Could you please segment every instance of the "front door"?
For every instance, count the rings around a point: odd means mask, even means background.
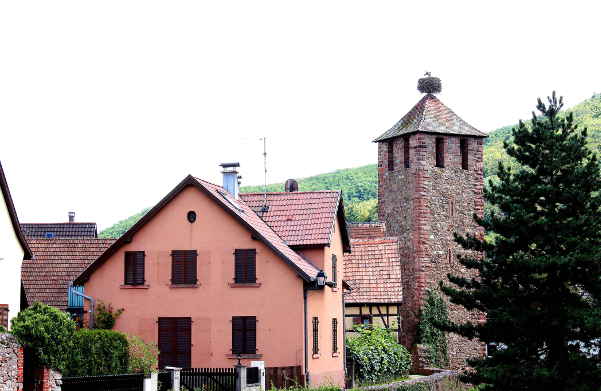
[[[160,317],[158,321],[159,368],[163,368],[166,366],[172,366],[182,368],[191,368],[191,317]]]

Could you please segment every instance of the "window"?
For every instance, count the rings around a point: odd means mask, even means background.
[[[372,317],[369,315],[363,315],[359,316],[356,316],[352,318],[353,320],[353,325],[361,325],[368,326],[372,324]]]
[[[187,368],[191,367],[191,318],[187,317],[160,317],[158,320],[158,337],[159,359],[159,368],[163,368],[166,366],[173,366],[183,368]]]
[[[445,164],[444,149],[444,138],[440,137],[435,138],[436,162],[436,167],[439,167],[444,168]]]
[[[194,223],[196,220],[197,216],[195,211],[189,211],[187,214],[187,219],[190,223]]]
[[[232,318],[232,354],[256,354],[256,316],[236,316]]]
[[[387,145],[388,149],[388,155],[387,153],[388,163],[388,171],[393,171],[394,169],[394,145],[393,141],[389,141]]]
[[[172,256],[172,277],[171,281],[173,285],[192,285],[197,283],[197,250],[173,250],[171,254]]]
[[[319,354],[319,321],[318,317],[313,317],[312,321],[313,329],[313,353],[314,355]]]
[[[256,249],[236,249],[234,253],[235,257],[235,274],[234,279],[235,283],[256,283]]]
[[[468,140],[469,139],[464,138],[460,139],[460,149],[461,159],[462,169],[467,170],[468,170],[468,158],[469,154],[468,153],[469,148],[468,147]]]
[[[404,167],[406,168],[410,168],[410,140],[409,136],[405,136],[403,139],[404,157]]]
[[[143,285],[145,281],[145,253],[142,251],[126,251],[125,254],[124,277],[124,285]]]
[[[332,280],[335,286],[337,285],[337,256],[334,254],[332,254]]]
[[[0,326],[5,327],[3,328],[8,329],[9,322],[8,321],[9,309],[9,305],[7,304],[0,304]]]
[[[338,322],[337,318],[333,318],[332,321],[332,353],[338,353]]]

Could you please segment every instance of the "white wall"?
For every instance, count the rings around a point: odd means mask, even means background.
[[[0,191],[0,304],[9,304],[9,328],[11,319],[16,316],[20,308],[21,278],[21,268],[24,252],[21,246],[12,224],[5,201]]]

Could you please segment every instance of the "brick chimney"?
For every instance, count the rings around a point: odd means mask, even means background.
[[[285,183],[285,192],[297,192],[298,190],[298,183],[296,180],[292,179],[288,179]]]
[[[223,163],[219,165],[222,167],[223,181],[223,188],[231,194],[234,198],[239,199],[239,181],[241,178],[238,174],[238,169],[241,165],[237,162],[233,162],[231,163]]]

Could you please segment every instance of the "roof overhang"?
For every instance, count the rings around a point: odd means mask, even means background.
[[[21,230],[20,225],[16,211],[10,192],[9,187],[0,161],[0,188],[4,198],[13,229],[24,252],[24,255],[23,259],[30,259],[34,256]]]

